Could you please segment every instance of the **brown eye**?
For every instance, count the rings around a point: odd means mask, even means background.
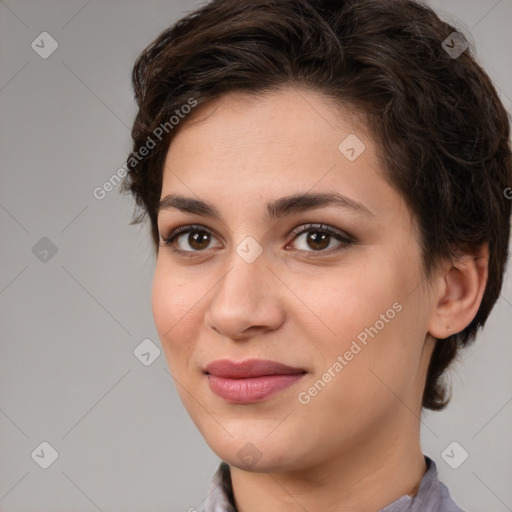
[[[200,226],[181,226],[173,231],[167,238],[161,238],[161,243],[166,246],[171,246],[176,252],[189,253],[200,252],[209,248],[211,241],[216,239],[210,231]]]
[[[296,235],[292,243],[301,242],[297,250],[312,253],[311,255],[317,256],[313,253],[318,253],[318,257],[324,253],[330,254],[332,252],[343,249],[354,243],[350,236],[327,226],[322,225],[309,225],[300,227],[292,233]],[[335,247],[333,251],[327,250],[332,248]],[[336,248],[336,241],[338,243]]]
[[[332,235],[324,233],[320,233],[316,231],[310,231],[306,238],[306,242],[312,249],[317,250],[321,250],[327,248],[331,239]]]
[[[201,250],[206,249],[210,241],[210,234],[205,232],[192,232],[188,234],[187,242],[193,249],[197,250]]]

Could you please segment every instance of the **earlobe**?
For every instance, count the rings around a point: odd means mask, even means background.
[[[441,271],[438,278],[438,292],[434,300],[433,309],[429,326],[429,333],[436,338],[443,339],[461,331],[471,322],[478,312],[488,279],[488,271],[489,253],[488,244],[484,244],[474,253],[465,253],[460,255]]]

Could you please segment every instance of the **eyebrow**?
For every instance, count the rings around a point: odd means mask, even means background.
[[[349,210],[369,216],[374,218],[374,214],[362,203],[338,193],[304,193],[279,198],[270,202],[266,203],[266,211],[265,220],[269,221],[274,219],[278,219],[288,215],[326,207],[333,206]],[[175,194],[169,194],[160,200],[157,210],[157,216],[161,211],[175,209],[182,212],[208,217],[222,221],[222,216],[217,208],[211,203],[202,200]]]

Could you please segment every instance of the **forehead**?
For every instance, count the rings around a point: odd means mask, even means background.
[[[362,115],[318,91],[287,86],[271,91],[255,93],[237,91],[228,93],[197,107],[181,122],[178,131],[171,144],[170,149],[181,146],[183,138],[202,138],[209,143],[208,149],[228,153],[232,150],[243,149],[258,143],[265,145],[264,150],[277,146],[282,150],[289,149],[287,156],[301,155],[306,152],[318,154],[323,151],[337,152],[339,143],[349,134],[355,135],[368,144],[373,145],[373,140],[369,135]],[[203,150],[202,146],[196,146],[195,150]]]
[[[267,203],[269,199],[307,192],[338,193],[364,204],[378,215],[396,207],[401,199],[386,181],[376,155],[375,143],[369,135],[361,117],[318,92],[288,88],[264,94],[231,93],[197,108],[191,116],[184,120],[170,146],[165,163],[161,198],[173,193],[202,199],[221,207],[236,204],[245,207],[256,202]]]

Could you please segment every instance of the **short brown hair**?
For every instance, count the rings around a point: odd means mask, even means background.
[[[164,161],[170,142],[179,127],[168,120],[192,99],[198,106],[232,91],[265,92],[286,85],[309,87],[362,112],[376,141],[387,180],[403,197],[420,227],[422,256],[427,277],[443,257],[452,257],[455,249],[472,250],[488,242],[490,254],[488,280],[480,308],[471,323],[461,332],[437,343],[429,365],[422,406],[437,411],[447,405],[449,398],[442,376],[459,349],[475,339],[477,329],[483,325],[500,294],[507,259],[510,230],[511,201],[506,197],[512,186],[509,118],[488,75],[476,62],[469,47],[458,56],[450,55],[442,43],[448,39],[452,48],[454,27],[440,19],[429,6],[414,0],[317,1],[313,0],[214,0],[188,15],[160,34],[137,58],[132,76],[138,110],[132,129],[133,147],[126,163],[129,171],[121,190],[132,192],[140,211],[133,216],[132,225],[149,216],[154,247],[158,252],[157,208],[161,193]],[[157,132],[160,142],[141,159],[141,150]]]

